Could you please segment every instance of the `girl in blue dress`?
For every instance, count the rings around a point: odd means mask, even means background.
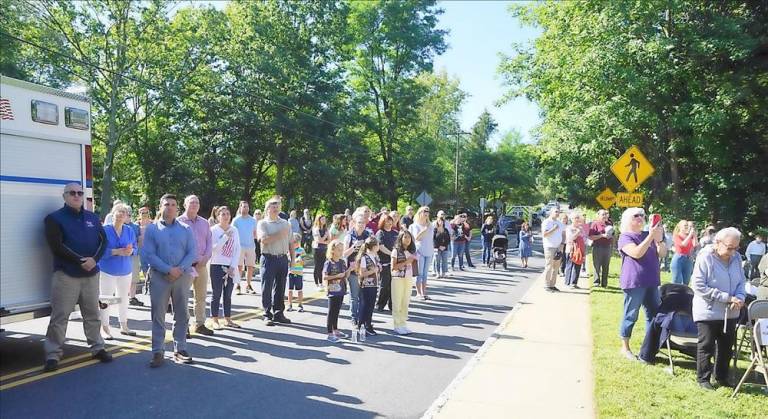
[[[520,228],[519,235],[519,252],[521,260],[522,265],[523,269],[528,267],[528,258],[532,256],[532,247],[533,235],[527,222],[523,222]]]

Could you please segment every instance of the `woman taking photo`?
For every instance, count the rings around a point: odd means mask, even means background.
[[[741,257],[738,251],[741,235],[740,230],[730,227],[720,230],[714,237],[714,245],[702,249],[698,257],[692,274],[694,295],[692,315],[698,329],[697,368],[697,381],[702,388],[711,390],[712,365],[711,358],[716,357],[714,377],[719,386],[732,387],[728,380],[729,363],[734,345],[736,324],[745,300],[745,285],[746,279],[741,264]]]
[[[680,220],[676,226],[673,233],[674,255],[672,259],[670,267],[672,274],[672,283],[688,285],[693,271],[693,253],[698,243],[697,239],[697,235],[692,222],[685,220]]]
[[[407,327],[408,311],[413,281],[413,264],[417,260],[416,249],[411,233],[407,229],[403,229],[398,236],[391,257],[392,262],[391,266],[392,282],[392,315],[394,328],[394,332],[400,335],[407,335],[412,333]]]
[[[104,226],[106,237],[106,251],[98,264],[101,271],[99,280],[100,288],[100,295],[110,296],[115,295],[119,298],[118,309],[118,316],[121,329],[121,334],[135,337],[136,333],[128,328],[128,314],[129,296],[132,280],[132,264],[131,257],[138,247],[135,231],[125,224],[129,220],[131,209],[121,202],[113,207],[111,214],[112,223]],[[109,306],[105,306],[101,312],[102,329],[109,340],[113,339],[109,324]]]
[[[314,268],[313,270],[315,285],[318,290],[322,290],[323,286],[322,277],[322,271],[326,257],[327,247],[331,240],[331,236],[328,228],[327,227],[327,220],[325,215],[318,213],[315,218],[312,229],[312,233],[313,239],[312,244],[314,259]]]
[[[231,300],[234,283],[239,281],[238,264],[241,250],[238,231],[231,223],[231,214],[227,206],[219,206],[216,211],[217,224],[211,227],[213,247],[209,267],[209,273],[212,289],[211,310],[212,328],[219,331],[223,327],[219,321],[219,308],[223,296],[223,310],[226,327],[241,328],[231,320]]]
[[[434,235],[433,239],[435,255],[434,270],[438,278],[443,278],[447,276],[448,272],[448,261],[450,250],[451,241],[450,232],[445,225],[447,225],[444,217],[438,217],[434,223]]]
[[[409,230],[414,238],[418,260],[418,273],[416,283],[417,295],[425,301],[430,299],[427,294],[427,279],[434,251],[434,246],[433,242],[434,234],[434,228],[430,221],[430,209],[425,206],[418,208],[414,218],[414,222],[410,225]]]
[[[523,268],[528,268],[528,260],[532,255],[533,234],[531,233],[529,225],[526,221],[522,223],[519,233],[519,254],[521,259],[521,263]]]
[[[645,225],[645,214],[642,208],[633,207],[625,210],[621,218],[621,234],[618,240],[618,246],[622,259],[620,278],[620,286],[624,293],[624,308],[620,328],[620,336],[622,340],[621,354],[625,357],[632,360],[637,360],[630,348],[630,339],[634,325],[637,320],[640,307],[644,306],[646,317],[646,330],[656,314],[660,303],[660,297],[658,288],[660,284],[660,276],[659,253],[663,253],[664,248],[663,235],[663,228],[661,224],[651,227],[649,232],[642,231]]]
[[[492,256],[492,240],[498,229],[495,224],[493,217],[489,215],[486,218],[484,223],[481,228],[482,244],[483,253],[482,254],[482,263],[487,267],[489,263]]]

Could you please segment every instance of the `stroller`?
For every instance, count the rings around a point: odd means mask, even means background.
[[[508,240],[506,235],[498,234],[493,236],[491,244],[492,250],[492,255],[490,263],[492,269],[495,269],[497,262],[503,265],[504,269],[507,269],[507,252]]]

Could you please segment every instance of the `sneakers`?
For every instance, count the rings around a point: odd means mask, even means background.
[[[405,327],[402,328],[402,329],[406,335],[412,334],[413,333],[409,328]]]
[[[187,364],[191,364],[192,362],[192,357],[184,350],[180,350],[182,351],[175,352],[174,355],[174,360],[176,363]]]
[[[628,350],[621,349],[620,351],[620,355],[627,359],[632,361],[636,361],[637,359],[637,357],[630,351],[626,351]]]
[[[277,323],[287,324],[291,324],[291,320],[287,318],[283,315],[281,314],[277,314],[279,315],[275,315],[273,321]]]
[[[299,305],[298,312],[301,313],[305,311],[303,305]]]
[[[373,328],[371,327],[372,328],[367,328],[365,329],[365,333],[369,336],[376,336],[377,334]]]
[[[195,333],[207,336],[211,336],[215,333],[213,331],[204,325],[197,325],[195,328]]]
[[[105,350],[101,349],[93,355],[93,358],[98,360],[103,363],[108,363],[112,361],[113,359],[112,355]]]
[[[707,381],[708,382],[700,382],[698,383],[699,385],[702,389],[711,391],[715,389],[714,388],[711,383]]]
[[[235,289],[236,295],[243,295],[240,285],[237,285]]]
[[[132,297],[129,301],[129,305],[133,306],[137,306],[142,307],[146,305],[135,297]]]
[[[349,337],[350,336],[341,331],[335,331],[334,333],[336,337],[340,338],[341,339],[345,339]]]
[[[286,311],[290,312],[294,311],[293,307],[291,306],[293,305],[289,306],[286,310]]]
[[[327,338],[328,341],[332,343],[338,343],[340,340],[340,338],[333,334],[329,334]]]
[[[45,372],[49,372],[56,371],[58,368],[58,360],[54,359],[47,359],[45,363],[43,370]]]
[[[245,292],[248,294],[255,295],[256,293],[256,292],[251,286],[247,286]]]
[[[150,368],[157,368],[163,365],[164,361],[164,354],[160,352],[158,352],[153,354],[153,357],[149,364]]]
[[[394,332],[399,335],[407,335],[413,332],[410,331],[410,330],[404,327],[396,327],[395,329],[394,327]]]
[[[548,287],[545,289],[549,292],[558,292],[560,291],[557,287],[553,286],[549,287]]]
[[[274,322],[272,318],[268,316],[264,315],[266,316],[263,316],[262,320],[266,326],[274,326]]]

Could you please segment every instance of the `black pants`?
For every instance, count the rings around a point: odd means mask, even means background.
[[[344,296],[340,295],[341,296],[332,296],[328,297],[328,308],[327,325],[327,329],[328,333],[332,333],[336,330],[338,330],[338,319]]]
[[[715,356],[715,367],[714,372],[715,380],[720,381],[727,381],[728,375],[729,363],[731,359],[735,337],[735,328],[737,321],[735,318],[728,321],[726,332],[723,332],[723,321],[702,321],[696,322],[698,329],[697,366],[697,382],[710,382],[712,374],[712,367],[711,358]]]
[[[376,302],[377,288],[371,287],[360,287],[360,304],[357,321],[358,323],[358,327],[364,327],[368,330],[372,329],[372,319],[374,308]]]
[[[317,286],[320,286],[322,283],[322,272],[323,266],[326,260],[326,249],[322,248],[317,248],[319,249],[315,249],[314,256],[314,270],[313,268],[314,281]]]
[[[378,299],[377,304],[378,309],[383,310],[386,305],[390,310],[392,309],[391,288],[391,282],[392,280],[390,266],[391,265],[387,264],[382,266],[381,281]]]
[[[277,315],[281,315],[285,307],[284,299],[288,269],[288,258],[284,255],[275,255],[263,254],[261,260],[261,271],[262,279],[261,283],[262,299],[262,304],[264,311],[264,315],[270,319]]]
[[[467,265],[470,267],[474,267],[470,257],[470,247],[471,241],[467,241],[465,248],[465,254],[467,262]]]
[[[308,254],[312,254],[313,250],[311,246],[313,240],[313,236],[311,231],[307,232],[302,233],[302,238],[301,243],[302,247],[306,250]]]

